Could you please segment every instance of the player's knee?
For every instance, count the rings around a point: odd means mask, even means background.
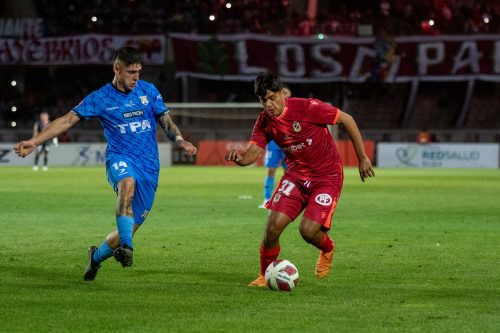
[[[315,222],[312,222],[308,223],[301,223],[299,226],[299,230],[301,235],[304,240],[309,241],[314,239],[319,229],[319,224],[313,223]]]
[[[123,179],[118,183],[118,190],[120,195],[129,196],[133,196],[134,193],[135,183],[134,179],[132,177],[128,177]]]

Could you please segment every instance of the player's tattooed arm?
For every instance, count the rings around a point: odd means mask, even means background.
[[[194,155],[197,153],[197,149],[192,143],[185,140],[182,136],[178,128],[170,117],[168,113],[166,113],[158,117],[158,121],[163,130],[168,138],[173,142],[177,144],[180,148],[184,150],[187,155]]]
[[[172,142],[177,143],[184,140],[178,128],[170,117],[168,113],[165,113],[158,118],[159,123],[166,135]]]

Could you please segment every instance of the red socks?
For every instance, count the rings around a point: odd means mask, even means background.
[[[335,249],[335,244],[333,240],[332,240],[325,232],[322,240],[318,247],[323,253],[327,253],[330,252]]]
[[[280,245],[274,248],[268,249],[264,248],[261,244],[260,249],[260,266],[261,274],[264,275],[267,267],[271,263],[276,260],[280,252]],[[324,232],[323,239],[317,247],[324,253],[330,252],[335,249],[335,244],[333,240]]]
[[[271,263],[276,260],[280,252],[280,248],[279,244],[278,246],[274,248],[268,249],[264,248],[261,244],[260,251],[260,264],[261,274],[264,275],[267,267]]]

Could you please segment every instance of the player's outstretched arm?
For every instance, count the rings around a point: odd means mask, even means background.
[[[46,141],[58,136],[69,129],[81,119],[72,111],[70,111],[65,115],[54,120],[55,121],[50,122],[48,126],[29,140],[20,142],[15,145],[14,150],[17,155],[23,158],[31,153],[37,146]]]
[[[226,161],[233,161],[237,164],[241,166],[246,166],[251,164],[255,162],[259,155],[263,153],[264,150],[251,142],[247,147],[244,152],[239,152],[235,150],[231,150],[226,153],[225,158]]]
[[[170,117],[168,113],[166,113],[159,117],[158,116],[158,121],[164,132],[167,137],[173,142],[177,144],[180,148],[184,150],[187,155],[195,155],[197,152],[197,148],[190,142],[184,140],[178,128]]]
[[[346,129],[353,144],[358,158],[359,164],[359,172],[361,180],[364,182],[365,178],[374,177],[375,175],[371,162],[367,156],[365,152],[362,137],[360,132],[354,119],[349,115],[339,110],[340,114],[337,121],[338,124],[343,124]]]

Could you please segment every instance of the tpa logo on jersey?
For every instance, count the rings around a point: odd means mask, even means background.
[[[140,100],[143,105],[147,105],[149,102],[148,98],[146,97],[148,96],[139,96]]]
[[[300,132],[301,130],[301,126],[299,122],[298,121],[294,121],[292,125],[293,128],[295,132]]]
[[[149,131],[153,130],[152,129],[149,120],[141,120],[143,121],[129,122],[131,123],[122,124],[115,126],[120,129],[120,133],[123,134],[127,133],[129,131],[133,133],[139,133]]]
[[[318,194],[315,198],[315,202],[323,206],[330,206],[332,203],[332,197],[328,194]]]

